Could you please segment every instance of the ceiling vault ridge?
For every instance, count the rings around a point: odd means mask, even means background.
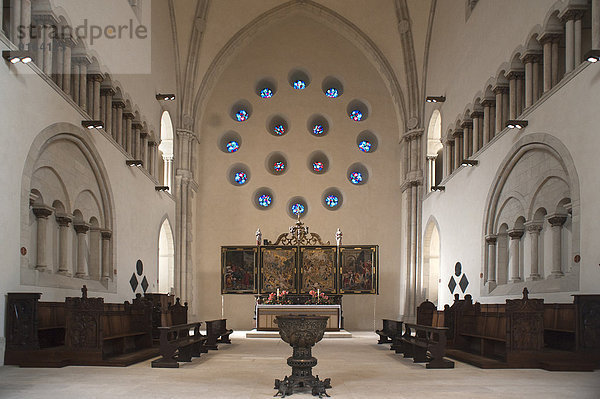
[[[406,111],[404,93],[390,63],[382,52],[369,36],[353,23],[336,12],[312,0],[292,0],[269,10],[258,16],[235,33],[214,58],[206,72],[197,91],[191,111],[194,118],[194,123],[198,123],[200,119],[200,113],[217,80],[237,50],[248,40],[282,18],[280,17],[296,11],[304,12],[317,19],[325,20],[344,37],[353,39],[357,46],[375,66],[384,79],[394,102],[399,126],[406,130],[406,125],[408,118]]]
[[[175,11],[174,4],[174,0],[168,0],[168,4],[169,14],[171,26],[171,31],[173,39],[173,45],[175,53],[175,67],[176,89],[177,93],[183,93],[182,85],[181,72],[181,65],[177,27]],[[181,126],[181,107],[178,107],[176,124],[177,126]]]
[[[431,43],[433,29],[433,25],[435,17],[435,13],[437,6],[437,0],[431,0],[430,12],[429,14],[427,31],[426,36],[424,52],[423,57],[423,66],[422,79],[420,104],[421,114],[423,119],[425,115],[425,110],[426,102],[424,101],[426,96],[428,70],[429,54]],[[426,124],[422,121],[422,125]]]

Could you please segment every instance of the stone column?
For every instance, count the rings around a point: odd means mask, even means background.
[[[563,276],[564,274],[562,270],[562,225],[567,221],[567,216],[563,214],[554,214],[546,217],[551,226],[552,234],[553,249],[552,262],[552,269],[551,274],[548,278],[558,278]]]
[[[592,36],[591,49],[600,49],[600,0],[592,0],[591,24]]]
[[[522,58],[522,60],[525,65],[525,107],[530,107],[534,102],[537,98],[536,92],[538,86],[535,81],[538,76],[534,76],[535,62],[539,59],[540,55],[536,53],[530,53],[525,54]]]
[[[46,20],[43,26],[43,41],[44,45],[43,52],[43,69],[44,73],[48,76],[52,76],[53,56],[54,42],[51,36],[52,33],[51,24],[52,21]]]
[[[570,73],[574,68],[574,38],[575,34],[574,27],[574,19],[566,17],[572,13],[568,13],[563,17],[563,21],[565,24],[565,73]]]
[[[173,157],[172,155],[168,156],[163,155],[164,171],[164,184],[169,187],[169,192],[172,192],[173,186]]]
[[[64,214],[56,214],[56,220],[59,226],[59,244],[58,269],[57,273],[64,275],[71,275],[68,265],[68,258],[69,256],[68,251],[69,229],[69,225],[72,221],[72,217],[70,215]]]
[[[473,136],[473,125],[474,125],[472,120],[465,120],[461,125],[464,131],[463,136],[464,137],[463,142],[463,151],[462,155],[463,159],[469,159],[471,155],[474,151],[472,150]]]
[[[101,230],[102,246],[102,264],[101,277],[104,281],[110,278],[111,261],[110,256],[110,249],[111,243],[112,231],[108,230]]]
[[[552,87],[556,86],[559,81],[559,47],[560,35],[554,35],[552,42]]]
[[[542,60],[542,56],[543,55],[539,54],[535,57],[533,57],[532,76],[532,81],[533,103],[534,103],[538,100],[542,93],[543,83],[541,79],[540,68],[540,63]]]
[[[13,43],[14,44],[26,50],[21,46],[21,42],[19,38],[19,27],[21,24],[21,9],[22,7],[21,0],[10,0],[10,38]]]
[[[28,28],[31,24],[32,20],[32,0],[21,0],[21,6],[20,25]],[[30,50],[31,46],[31,40],[30,33],[29,29],[24,29],[23,36],[18,43],[14,43],[19,46],[19,49]]]
[[[86,239],[87,233],[90,229],[90,225],[86,223],[82,222],[77,222],[73,224],[77,235],[77,254],[76,277],[79,278],[88,278],[87,261],[87,252]]]
[[[79,104],[80,88],[79,90],[80,81],[79,77],[81,69],[79,64],[75,62],[72,66],[72,97],[74,102],[78,105],[80,105]]]
[[[101,74],[98,73],[90,75],[90,79],[92,80],[93,84],[93,91],[91,96],[92,100],[90,116],[92,116],[93,120],[104,120],[101,116],[100,110],[101,96],[101,84],[104,78]]]
[[[125,103],[120,99],[115,99],[117,100],[113,100],[113,105],[116,109],[116,114],[113,120],[114,125],[113,128],[113,136],[116,142],[123,147],[123,134],[122,130],[123,124],[123,112],[125,107]]]
[[[84,62],[80,62],[79,85],[79,103],[80,107],[83,111],[87,112],[88,108],[87,99],[87,70],[88,64]]]
[[[113,97],[115,93],[111,86],[107,88],[103,88],[102,91],[105,97],[104,107],[103,108],[104,112],[103,119],[105,126],[105,130],[109,135],[113,136],[112,126],[113,128]]]
[[[497,85],[493,90],[496,96],[496,111],[495,130],[493,136],[497,135],[504,129],[506,122],[506,118],[507,114],[504,112],[505,108],[505,94],[508,93],[508,87],[504,85]],[[483,145],[487,144],[484,137],[482,146]]]
[[[488,293],[493,290],[497,286],[496,277],[496,251],[497,235],[489,235],[485,237],[486,243],[488,247],[488,261],[487,265],[488,277],[487,281],[488,285]]]
[[[449,148],[448,155],[448,176],[452,174],[455,170],[454,166],[455,152],[456,148],[455,147],[455,142],[453,138],[452,140],[448,141],[448,150]]]
[[[123,144],[124,148],[133,158],[134,155],[133,148],[133,144],[132,123],[134,118],[134,114],[130,111],[126,111],[123,115],[125,128],[123,140]]]
[[[558,48],[555,49],[554,44],[559,37],[558,34],[545,32],[541,35],[539,40],[543,47],[543,81],[544,93],[552,89],[557,80],[558,72],[558,54],[557,52]]]
[[[140,137],[141,135],[141,148],[142,150],[141,155],[141,159],[145,168],[147,168],[148,160],[148,133],[144,131],[142,131]]]
[[[47,235],[47,221],[49,216],[53,213],[53,209],[44,205],[34,205],[32,210],[37,220],[37,251],[36,270],[45,271],[48,266],[47,261],[46,247]]]
[[[155,170],[156,168],[156,143],[155,143],[153,135],[150,135],[149,137],[148,148],[148,167],[147,169],[151,176],[156,176]]]
[[[55,40],[55,55],[53,59],[54,61],[53,74],[52,76],[54,81],[61,90],[63,89],[62,84],[63,86],[63,79],[62,74],[64,70],[64,52],[65,46],[62,41]]]
[[[456,170],[461,166],[463,151],[463,137],[464,131],[461,129],[456,129],[453,133],[455,143],[454,152],[454,170]]]
[[[483,140],[480,141],[480,137],[484,138],[484,134],[480,131],[481,126],[485,132],[486,121],[484,116],[484,112],[480,111],[473,111],[470,116],[473,120],[472,143],[472,150],[475,154],[482,146],[481,144]],[[488,132],[489,130],[489,124],[488,126]],[[489,106],[488,109],[489,112]]]
[[[63,61],[63,65],[62,80],[63,78],[62,88],[65,93],[73,98],[71,83],[72,75],[71,77],[72,67],[72,49],[73,43],[69,40],[64,40],[64,50],[63,55],[64,59]]]
[[[143,126],[141,121],[133,121],[132,125],[133,133],[133,140],[134,146],[133,144],[134,149],[133,156],[136,159],[141,159],[142,150],[141,133]]]
[[[522,281],[520,274],[520,240],[524,233],[524,229],[515,229],[507,231],[510,238],[510,267],[511,273],[510,282],[514,283]]]
[[[542,229],[542,224],[536,221],[526,222],[525,225],[526,229],[530,238],[531,248],[531,269],[530,276],[526,279],[532,281],[541,279],[539,272],[539,236]]]

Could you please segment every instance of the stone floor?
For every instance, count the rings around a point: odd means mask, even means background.
[[[219,349],[185,364],[178,369],[152,369],[149,361],[125,368],[95,367],[67,367],[60,369],[27,369],[8,366],[0,367],[0,398],[55,399],[118,398],[270,398],[274,393],[273,384],[274,378],[282,378],[291,371],[284,361],[291,353],[291,347],[277,339],[245,339],[245,332],[235,332],[232,345],[221,345]],[[313,371],[322,378],[330,377],[333,388],[328,393],[335,398],[457,398],[465,399],[504,398],[585,398],[600,399],[600,373],[552,372],[540,370],[483,370],[457,362],[455,369],[441,370],[427,370],[422,364],[415,364],[390,351],[388,346],[376,345],[375,333],[354,333],[351,339],[326,339],[317,344],[313,352],[320,362]],[[292,396],[309,398],[311,394],[303,393]]]

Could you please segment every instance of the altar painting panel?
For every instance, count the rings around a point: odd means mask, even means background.
[[[300,260],[301,293],[307,293],[312,290],[330,293],[336,293],[336,256],[337,254],[336,247],[301,247]]]
[[[222,294],[243,293],[257,293],[256,281],[257,267],[257,260],[258,252],[256,247],[222,247]]]
[[[278,288],[281,291],[285,290],[291,293],[297,293],[297,288],[296,284],[297,278],[297,247],[261,247],[261,254],[260,283],[260,292],[265,293],[276,292]]]
[[[377,291],[377,246],[362,246],[358,247],[340,247],[340,293],[349,294],[375,294]]]

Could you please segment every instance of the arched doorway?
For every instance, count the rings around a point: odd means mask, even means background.
[[[423,300],[427,299],[432,302],[437,306],[438,304],[438,290],[440,274],[440,236],[437,224],[434,220],[430,220],[426,228],[423,243],[423,257],[422,280],[421,291]]]
[[[174,265],[174,242],[172,229],[168,219],[165,219],[161,227],[159,237],[158,277],[158,288],[160,293],[174,293],[174,280],[175,276]]]

